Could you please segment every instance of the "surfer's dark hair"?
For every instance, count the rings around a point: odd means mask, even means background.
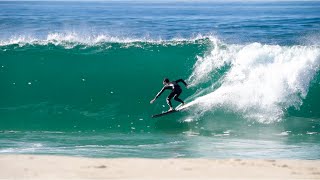
[[[163,82],[168,83],[169,83],[169,79],[167,78],[166,77],[163,81]]]

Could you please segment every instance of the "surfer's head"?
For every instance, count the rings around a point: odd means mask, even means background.
[[[164,85],[169,83],[169,79],[167,78],[166,77],[163,81],[163,83]]]

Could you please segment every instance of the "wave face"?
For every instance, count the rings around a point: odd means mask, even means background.
[[[1,130],[57,130],[61,131],[92,130],[123,132],[150,132],[160,130],[197,130],[201,133],[215,132],[217,123],[221,126],[231,123],[235,127],[239,124],[257,124],[261,126],[268,124],[285,123],[288,131],[292,131],[296,128],[293,123],[299,116],[299,123],[303,119],[320,119],[319,71],[320,59],[320,47],[316,45],[304,46],[300,45],[282,46],[257,43],[241,44],[227,44],[212,36],[189,39],[175,39],[163,41],[119,39],[101,38],[102,36],[84,41],[79,41],[67,37],[61,38],[56,37],[43,40],[34,40],[21,39],[3,42],[0,48],[0,82],[1,86],[0,101]],[[190,89],[185,89],[181,97],[192,105],[187,111],[162,118],[160,122],[150,118],[152,114],[158,113],[167,109],[165,98],[169,92],[164,93],[153,105],[148,103],[162,87],[162,81],[164,77],[174,79],[185,78],[190,85]],[[311,131],[309,125],[304,131]]]

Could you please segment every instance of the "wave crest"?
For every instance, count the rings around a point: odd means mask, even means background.
[[[34,37],[30,35],[19,35],[10,37],[6,39],[0,40],[0,46],[17,45],[23,46],[26,45],[46,45],[50,44],[66,46],[86,45],[91,46],[99,45],[102,43],[137,43],[142,42],[158,44],[175,44],[186,43],[190,42],[190,43],[194,42],[198,40],[211,38],[213,36],[209,35],[207,36],[199,34],[195,36],[188,38],[174,38],[170,39],[154,38],[147,36],[139,38],[131,37],[111,36],[107,34],[99,34],[91,35],[83,34],[72,32],[68,33],[50,33],[43,37]]]

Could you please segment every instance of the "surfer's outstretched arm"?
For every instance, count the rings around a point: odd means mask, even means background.
[[[168,86],[164,86],[160,91],[160,92],[157,93],[156,97],[152,100],[149,102],[152,104],[164,91],[164,90],[168,89]]]
[[[166,88],[166,86],[164,86],[157,94],[155,98],[153,99],[156,99],[163,93]]]
[[[176,83],[182,82],[187,88],[187,83],[182,79],[178,79],[180,80],[176,80]]]

